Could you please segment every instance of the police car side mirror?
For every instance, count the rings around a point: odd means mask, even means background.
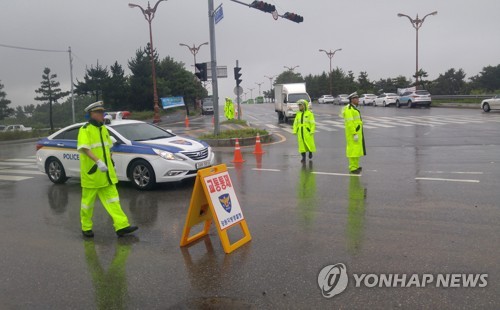
[[[118,143],[118,142],[115,137],[111,136],[110,138],[113,144],[114,145]]]
[[[171,134],[173,134],[172,130],[168,129],[166,129],[167,132]]]

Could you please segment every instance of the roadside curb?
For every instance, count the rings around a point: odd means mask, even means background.
[[[234,147],[235,145],[236,138],[231,138],[229,139],[203,139],[203,141],[213,147]],[[238,139],[240,146],[250,146],[255,145],[256,137],[250,137],[248,138],[238,138]],[[273,135],[274,134],[270,133],[269,134],[261,136],[260,137],[261,141],[263,144],[272,142]]]

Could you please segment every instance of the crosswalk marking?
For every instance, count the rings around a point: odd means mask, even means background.
[[[35,161],[34,159],[22,158],[16,158],[12,159],[7,159],[3,161],[12,162],[27,162],[34,163]]]
[[[15,182],[22,181],[34,178],[38,175],[43,175],[45,174],[39,171],[35,161],[36,156],[28,156],[23,158],[16,158],[2,159],[0,162],[0,181],[6,181]]]
[[[275,129],[280,128],[276,126],[271,124],[265,124],[265,126],[272,129]]]
[[[316,128],[319,128],[326,131],[330,132],[337,131],[336,129],[324,126],[323,126],[319,125],[321,126],[316,126]],[[317,130],[316,132],[318,132]]]
[[[15,166],[32,166],[26,163],[12,162],[0,162],[0,165]]]

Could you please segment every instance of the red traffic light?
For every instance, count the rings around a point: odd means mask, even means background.
[[[290,20],[297,23],[303,22],[304,18],[301,16],[297,14],[289,12],[286,12],[282,17]]]
[[[275,6],[265,2],[261,1],[253,1],[249,6],[249,7],[257,9],[267,13],[271,13],[275,11],[277,11],[276,10]]]

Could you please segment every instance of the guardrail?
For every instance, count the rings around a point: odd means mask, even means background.
[[[480,101],[494,97],[496,95],[432,95],[432,99],[452,100],[455,99],[476,99]]]

